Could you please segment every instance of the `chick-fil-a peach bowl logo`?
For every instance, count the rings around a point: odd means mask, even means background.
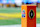
[[[22,12],[22,16],[24,19],[25,15],[25,10],[23,10]]]

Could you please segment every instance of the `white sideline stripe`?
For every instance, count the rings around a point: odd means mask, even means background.
[[[6,25],[0,26],[1,27],[21,27],[21,24],[16,24],[18,25]]]
[[[16,24],[18,25],[6,25],[0,26],[1,27],[21,27],[21,24]],[[40,27],[40,24],[37,24],[36,27]]]
[[[40,24],[37,24],[36,27],[40,27]]]

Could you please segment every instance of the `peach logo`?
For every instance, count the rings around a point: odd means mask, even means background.
[[[25,15],[25,10],[23,10],[22,12],[22,16],[24,19]]]

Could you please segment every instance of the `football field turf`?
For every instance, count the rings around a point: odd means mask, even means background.
[[[21,24],[21,8],[0,8],[0,25],[10,25],[17,24]],[[40,23],[40,8],[37,8],[36,15],[37,19],[37,23]]]

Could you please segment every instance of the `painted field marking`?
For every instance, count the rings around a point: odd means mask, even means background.
[[[10,13],[12,14],[4,13],[0,13],[0,19],[4,19],[13,18],[21,18],[21,13]],[[40,18],[40,13],[36,13],[36,18]]]

